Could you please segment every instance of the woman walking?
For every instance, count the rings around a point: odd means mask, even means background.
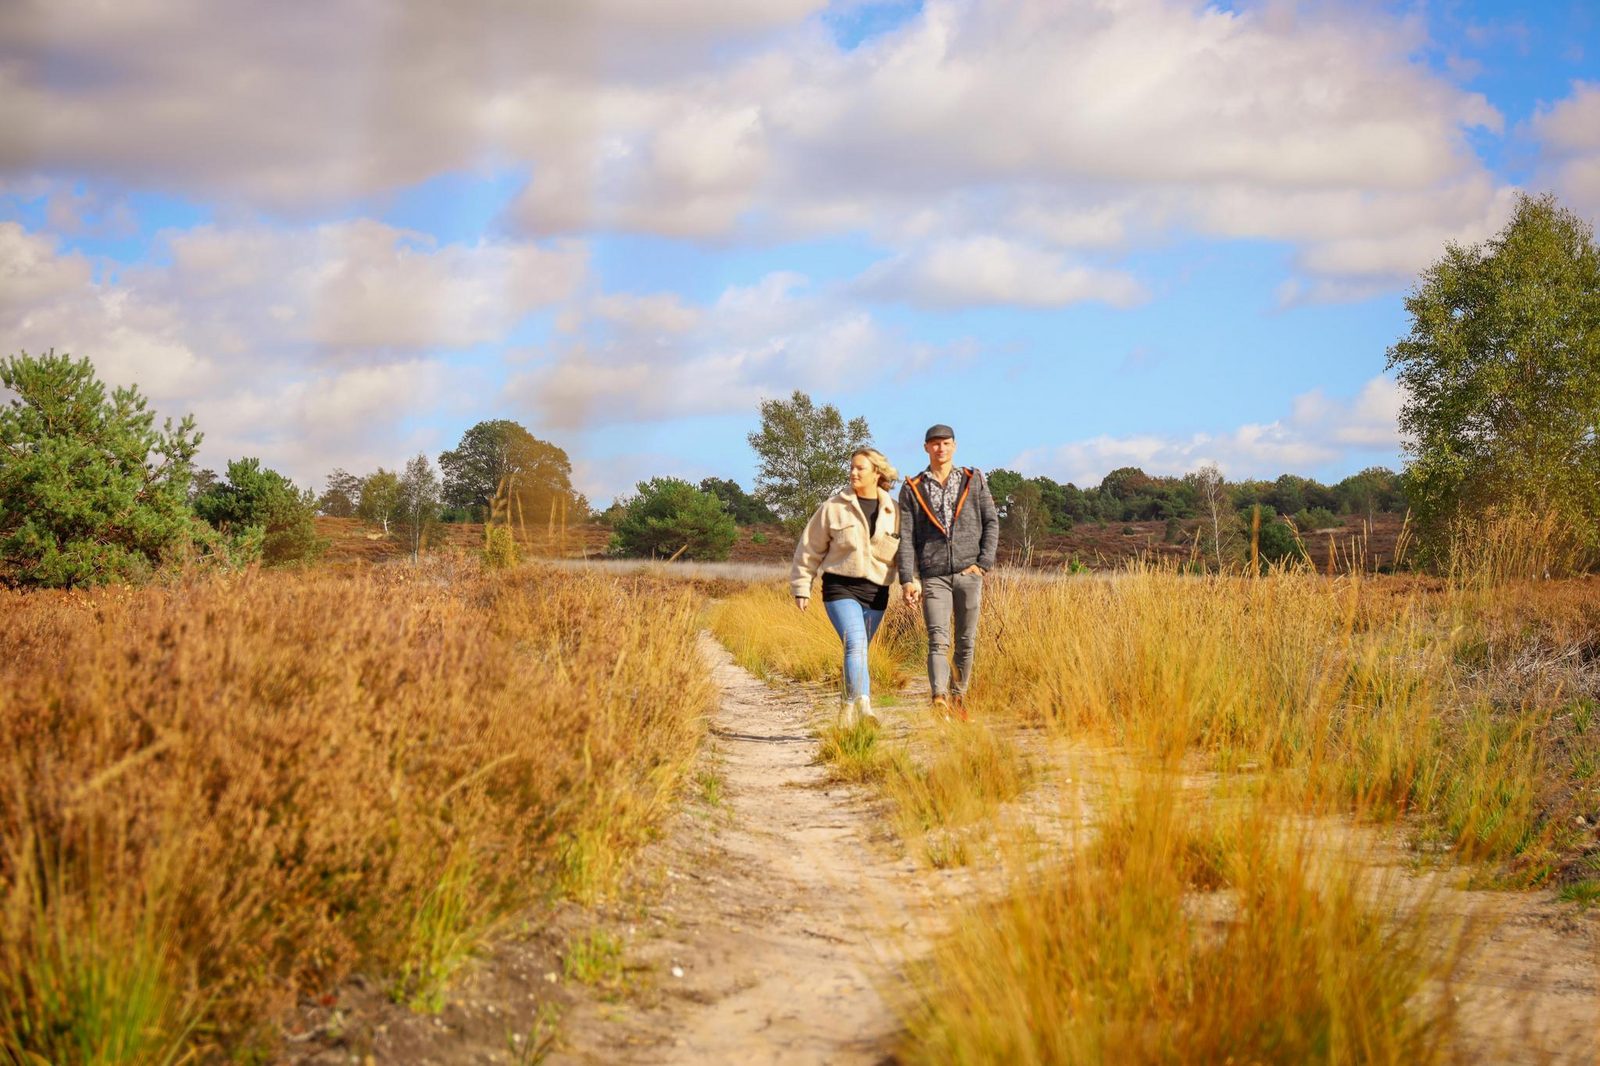
[[[815,576],[821,572],[824,611],[844,643],[844,690],[842,710],[846,726],[862,718],[878,721],[871,707],[868,647],[888,606],[900,536],[899,508],[889,490],[899,475],[878,450],[862,446],[851,455],[848,487],[819,505],[796,545],[791,572],[791,592],[800,611],[808,608]]]

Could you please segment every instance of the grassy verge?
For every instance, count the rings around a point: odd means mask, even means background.
[[[1034,769],[1008,734],[981,723],[950,723],[935,736],[888,739],[880,728],[870,723],[847,727],[833,724],[820,730],[817,761],[829,767],[831,779],[875,786],[891,803],[899,836],[933,866],[965,865],[972,856],[964,829],[989,820],[1004,804],[1020,797],[1034,777]]]
[[[818,761],[829,766],[832,779],[873,785],[891,802],[900,837],[936,866],[965,863],[969,851],[959,831],[992,815],[1001,805],[1021,795],[1033,773],[1007,729],[980,723],[952,726],[937,733],[891,740],[870,723],[848,728],[825,720],[819,736]],[[785,587],[755,586],[730,596],[712,608],[711,627],[740,664],[760,676],[780,676],[800,682],[838,679],[842,664],[841,641],[820,611],[798,612]],[[917,613],[895,600],[869,652],[876,705],[894,706],[896,691],[923,662],[926,647]]]
[[[1280,795],[1312,810],[1337,807],[1380,819],[1411,813],[1424,834],[1451,842],[1465,858],[1500,863],[1504,877],[1526,884],[1553,876],[1572,849],[1566,828],[1575,809],[1595,806],[1596,743],[1580,700],[1562,694],[1596,681],[1588,675],[1537,676],[1536,634],[1510,635],[1503,611],[1468,592],[1355,578],[1328,581],[1309,574],[1277,573],[1264,578],[1190,577],[1149,569],[1130,571],[1110,580],[1044,582],[1001,576],[987,589],[985,626],[980,632],[978,698],[1074,737],[1092,737],[1159,761],[1184,752],[1224,771],[1241,767],[1264,770]],[[1481,663],[1495,656],[1521,664],[1518,686]]]
[[[500,916],[563,892],[585,897],[605,888],[629,850],[652,830],[689,772],[712,693],[695,651],[698,608],[691,594],[655,583],[531,568],[496,576],[469,568],[392,568],[358,574],[260,574],[177,587],[0,596],[0,790],[0,1051],[27,1062],[169,1062],[197,1053],[271,1046],[269,1019],[299,996],[327,989],[357,967],[388,980],[396,998],[424,1008]]]
[[[968,908],[938,945],[917,986],[900,1058],[909,1063],[1197,1062],[1424,1063],[1443,1061],[1452,1029],[1447,988],[1456,954],[1429,941],[1414,909],[1407,922],[1392,920],[1393,899],[1360,883],[1355,863],[1332,863],[1257,807],[1235,808],[1225,819],[1203,807],[1180,806],[1181,791],[1170,780],[1128,791],[1091,835],[1045,860],[1018,852],[1009,871],[1013,887],[1000,901]]]
[[[1594,866],[1566,836],[1600,812],[1600,747],[1593,634],[1600,625],[1592,587],[1466,585],[1275,572],[1260,578],[1196,577],[1139,568],[1102,581],[997,575],[988,582],[973,701],[981,727],[928,733],[923,755],[868,728],[823,730],[821,756],[838,779],[871,782],[893,798],[900,827],[938,866],[966,860],[964,838],[941,828],[973,822],[1003,861],[985,877],[1001,891],[961,915],[919,979],[902,1056],[912,1062],[1206,1061],[1433,1062],[1446,1058],[1453,1027],[1447,991],[1467,933],[1429,918],[1429,887],[1379,868],[1360,823],[1405,818],[1414,837],[1486,866],[1502,884],[1563,880],[1563,896],[1579,906],[1596,897]],[[1087,744],[1118,772],[1093,769],[1087,786],[1064,754],[1046,768],[1080,806],[1062,814],[1069,840],[1006,833],[990,816],[1016,790],[1003,749],[1012,722],[1038,724],[1061,752]],[[761,638],[764,614],[783,602],[773,591],[744,601],[737,630],[748,661],[790,676],[783,648]],[[1348,844],[1304,827],[1332,813]],[[836,640],[816,652],[838,658]]]
[[[710,627],[740,665],[762,678],[779,676],[805,682],[817,681],[842,683],[842,644],[822,609],[820,595],[814,595],[808,611],[798,611],[785,586],[758,585],[729,596],[710,610]],[[891,597],[891,606],[869,650],[869,666],[874,693],[891,694],[903,685],[924,652],[916,613]]]

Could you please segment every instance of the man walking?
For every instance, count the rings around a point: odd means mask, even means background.
[[[906,481],[899,496],[902,528],[898,560],[899,577],[906,602],[915,607],[920,600],[928,634],[928,676],[934,711],[967,720],[965,697],[970,684],[984,573],[994,567],[1000,534],[997,510],[985,479],[977,469],[954,467],[955,437],[950,425],[938,424],[926,430],[924,447],[929,457],[928,469]],[[953,636],[955,652],[953,680],[949,658]]]

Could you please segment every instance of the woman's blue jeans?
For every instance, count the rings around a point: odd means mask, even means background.
[[[844,675],[847,700],[870,695],[870,678],[868,664],[868,646],[886,612],[867,608],[854,598],[825,601],[824,606],[827,616],[844,643]]]

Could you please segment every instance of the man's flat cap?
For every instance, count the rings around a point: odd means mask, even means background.
[[[925,436],[925,443],[940,439],[953,439],[955,436],[953,429],[949,426],[944,424],[936,424],[927,429]]]

